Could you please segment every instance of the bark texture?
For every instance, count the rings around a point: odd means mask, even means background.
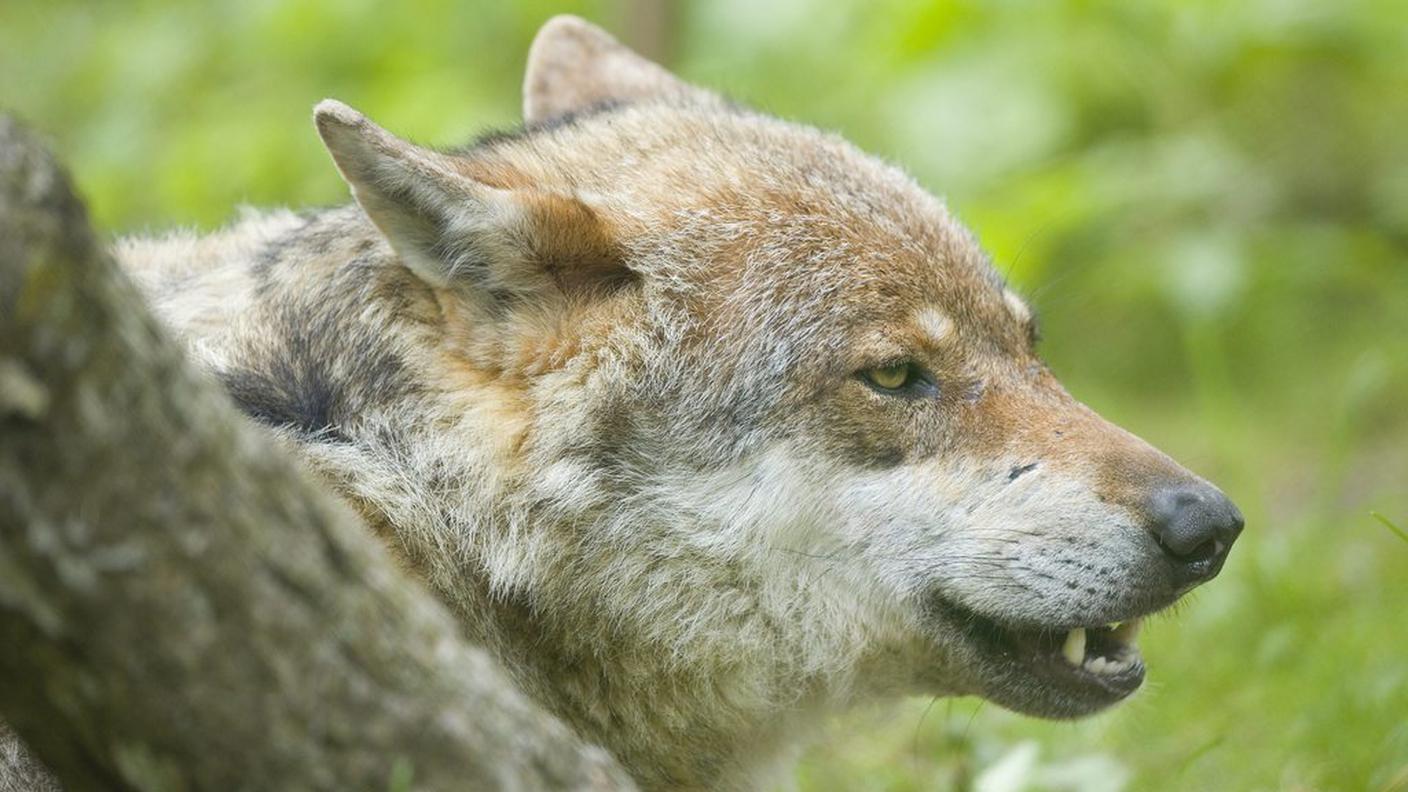
[[[0,713],[68,789],[214,790],[265,789],[410,790],[625,789],[631,784],[605,752],[579,742],[566,727],[526,700],[485,653],[462,643],[447,612],[423,589],[403,576],[353,515],[314,485],[185,360],[96,241],[62,171],[24,129],[0,116]],[[26,760],[13,744],[0,747],[15,785]]]

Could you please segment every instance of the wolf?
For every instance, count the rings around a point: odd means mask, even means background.
[[[120,239],[114,251],[162,318],[251,420],[260,423],[360,515],[400,563],[447,602],[469,639],[491,650],[522,689],[590,740],[609,749],[646,789],[749,789],[769,778],[820,716],[869,699],[972,694],[1035,717],[1072,718],[1099,711],[1133,694],[1146,674],[1135,640],[1141,620],[1218,574],[1244,520],[1223,492],[1069,396],[1038,356],[1036,317],[943,204],[904,173],[830,134],[754,111],[676,77],[583,20],[563,15],[545,23],[527,56],[523,127],[447,151],[403,141],[336,100],[316,105],[315,126],[356,201],[335,209],[249,213],[220,233]]]

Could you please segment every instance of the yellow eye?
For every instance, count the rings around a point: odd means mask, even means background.
[[[877,387],[888,390],[896,390],[906,385],[911,377],[911,366],[907,363],[900,363],[888,366],[869,369],[864,372],[864,377]]]

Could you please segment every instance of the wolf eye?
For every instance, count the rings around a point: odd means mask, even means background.
[[[902,361],[891,364],[862,370],[859,374],[860,378],[874,390],[889,395],[917,396],[930,395],[936,391],[936,387],[931,377],[918,366],[911,362]]]
[[[864,374],[871,384],[887,390],[895,390],[904,386],[909,380],[911,375],[910,366],[905,363],[891,365],[867,370]]]

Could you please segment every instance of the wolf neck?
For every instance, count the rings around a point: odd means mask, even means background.
[[[448,357],[442,307],[431,291],[404,269],[359,210],[348,207],[303,216],[287,212],[251,216],[214,236],[122,241],[116,251],[158,312],[249,416],[288,441],[304,462],[356,508],[400,561],[435,589],[457,613],[468,637],[494,651],[525,690],[637,771],[645,788],[734,788],[786,751],[799,724],[845,696],[853,681],[889,661],[822,670],[796,668],[796,653],[774,646],[774,613],[738,613],[703,632],[717,636],[744,621],[755,631],[744,639],[755,656],[741,657],[725,641],[705,652],[683,649],[676,625],[699,622],[700,614],[659,614],[661,624],[640,623],[637,614],[660,609],[662,591],[717,584],[695,578],[716,559],[663,559],[636,553],[671,517],[638,515],[601,525],[614,493],[591,482],[590,471],[535,437],[569,438],[583,426],[553,424],[536,413],[528,396]],[[579,493],[565,503],[529,480],[550,474]],[[739,604],[760,599],[743,575],[722,582],[738,589]]]

